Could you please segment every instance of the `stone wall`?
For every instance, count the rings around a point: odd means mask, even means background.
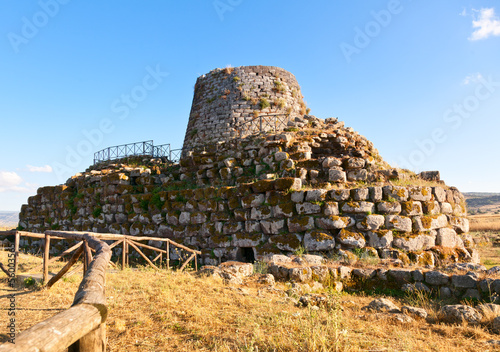
[[[328,256],[350,256],[363,254],[396,260],[403,264],[414,263],[433,265],[449,261],[478,262],[478,256],[468,232],[464,197],[458,190],[448,187],[433,173],[433,181],[429,182],[408,171],[391,168],[381,157],[371,142],[335,118],[321,119],[308,115],[296,80],[290,73],[275,67],[252,66],[212,71],[198,79],[182,157],[177,165],[164,160],[132,159],[97,165],[69,179],[65,185],[41,188],[21,209],[20,226],[30,231],[41,232],[47,229],[73,230],[167,237],[203,252],[202,261],[206,264],[215,264],[221,261],[262,259],[273,254],[288,254],[303,250]],[[275,130],[271,126],[257,135],[238,136],[236,129],[242,123],[271,112],[286,114],[286,123]]]
[[[255,119],[259,115],[277,114],[281,117],[292,118],[306,114],[306,109],[300,89],[294,75],[278,67],[262,66],[247,66],[234,68],[216,69],[198,78],[195,87],[195,91],[190,115],[183,146],[186,151],[198,146],[203,146],[209,143],[228,140],[232,138],[238,137],[238,126]],[[278,125],[279,129],[286,127],[286,121],[284,125]],[[271,125],[262,127],[269,130]],[[254,121],[255,128],[259,122]]]
[[[202,251],[204,264],[237,259],[261,258],[278,253],[289,254],[301,249],[329,256],[365,251],[377,256],[430,265],[445,261],[478,261],[468,230],[464,197],[457,190],[440,183],[426,183],[416,178],[404,181],[407,175],[398,175],[396,170],[383,168],[384,164],[374,149],[359,135],[344,128],[338,121],[322,122],[310,118],[322,128],[303,129],[259,138],[251,137],[238,142],[217,143],[217,151],[193,152],[178,165],[156,164],[150,161],[148,167],[133,167],[123,164],[113,164],[76,175],[61,186],[40,188],[37,195],[29,198],[20,215],[21,226],[31,231],[40,232],[50,228],[68,230],[103,232],[166,237]],[[343,143],[342,153],[338,154],[326,147]],[[411,185],[392,185],[388,182],[407,182]],[[411,186],[412,180],[424,185]],[[358,146],[349,153],[349,145]]]

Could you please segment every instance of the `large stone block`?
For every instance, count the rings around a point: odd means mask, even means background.
[[[335,246],[335,240],[332,235],[326,232],[317,230],[307,231],[305,235],[303,240],[305,248],[309,251],[325,251],[333,249]]]
[[[289,232],[301,232],[311,230],[314,228],[314,218],[311,216],[305,216],[301,217],[289,218],[288,217],[287,222]]]

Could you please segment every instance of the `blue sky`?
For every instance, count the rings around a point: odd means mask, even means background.
[[[61,0],[22,1],[4,0],[0,2],[0,113],[1,118],[0,159],[0,210],[17,210],[40,186],[60,184],[92,164],[93,153],[108,146],[152,139],[157,144],[170,143],[173,148],[181,148],[188,119],[196,77],[218,67],[250,65],[269,65],[283,67],[296,76],[312,114],[320,118],[337,117],[372,141],[386,161],[415,171],[440,170],[442,179],[464,191],[500,192],[498,153],[500,146],[500,6],[494,1],[320,1],[306,3],[302,1],[221,0],[193,1],[95,1]]]

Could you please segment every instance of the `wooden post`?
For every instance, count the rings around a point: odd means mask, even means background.
[[[124,270],[126,263],[126,239],[123,239],[122,244],[123,244],[122,249],[122,270]]]
[[[166,254],[167,258],[166,259],[167,265],[167,269],[171,268],[170,267],[170,256],[169,245],[169,241],[167,241],[166,244],[166,249],[167,253]]]
[[[14,253],[14,275],[17,276],[18,264],[19,258],[19,249],[20,235],[18,231],[17,230],[15,234]]]
[[[102,323],[99,327],[89,333],[81,338],[74,344],[68,347],[68,352],[106,352],[106,323]]]
[[[42,280],[45,285],[48,282],[49,268],[49,262],[50,242],[50,235],[46,234],[45,233],[44,253],[43,261],[44,265],[43,272],[43,276]]]
[[[92,260],[92,255],[91,250],[86,240],[83,242],[84,254],[85,254],[84,261],[84,275],[85,275]]]
[[[195,261],[195,271],[198,271],[198,268],[197,257],[195,253],[195,259],[194,257]]]

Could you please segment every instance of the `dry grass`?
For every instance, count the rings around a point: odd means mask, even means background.
[[[491,214],[487,215],[479,215],[469,216],[470,226],[470,231],[500,231],[500,215],[494,215]]]
[[[110,312],[108,322],[108,351],[329,351],[466,351],[493,350],[483,342],[497,337],[483,328],[464,325],[431,324],[422,320],[408,324],[401,324],[382,314],[368,313],[360,309],[374,298],[361,295],[329,294],[329,307],[316,310],[296,307],[284,292],[289,287],[283,283],[277,284],[275,289],[264,286],[252,280],[242,286],[232,287],[224,286],[220,280],[212,277],[198,277],[194,273],[156,272],[148,269],[132,270],[128,269],[122,272],[107,274],[107,295]],[[18,287],[16,322],[20,332],[70,306],[81,276],[76,275],[67,280],[60,281],[50,290],[26,290],[21,283]],[[437,321],[438,317],[433,303],[424,295],[406,297],[406,302],[427,308],[431,313],[430,320]],[[6,308],[8,300],[0,300],[3,322],[7,313]],[[3,297],[7,293],[6,280],[2,279],[0,286]],[[0,330],[0,340],[5,341],[5,331]]]

